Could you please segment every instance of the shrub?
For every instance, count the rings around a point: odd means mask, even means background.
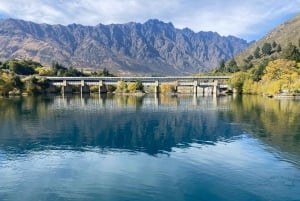
[[[131,92],[136,92],[137,89],[136,84],[137,83],[129,83],[127,86],[128,91]]]
[[[172,84],[164,83],[159,86],[159,91],[162,93],[174,93],[175,91],[175,86]]]
[[[123,81],[119,81],[117,85],[116,93],[117,92],[122,92],[120,93],[128,92],[127,89],[127,83]]]

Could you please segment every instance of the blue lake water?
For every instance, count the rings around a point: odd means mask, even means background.
[[[0,201],[26,201],[81,200],[138,201],[142,200],[173,201],[239,201],[300,201],[300,100],[277,100],[254,96],[230,97],[162,96],[96,96],[85,97],[76,96],[64,97],[42,97],[4,98],[0,99]]]

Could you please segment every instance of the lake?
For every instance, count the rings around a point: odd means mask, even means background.
[[[230,201],[300,201],[300,99],[287,99],[279,100],[254,96],[243,96],[207,97],[188,95],[169,96],[165,95],[156,96],[152,95],[142,96],[96,95],[92,96],[55,96],[0,98],[0,201],[39,201],[70,200],[146,201]]]

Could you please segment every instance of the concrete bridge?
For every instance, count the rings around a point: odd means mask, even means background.
[[[165,83],[174,85],[177,91],[178,92],[182,92],[185,88],[189,87],[191,92],[195,94],[211,94],[218,95],[221,90],[227,90],[228,86],[225,81],[229,80],[231,76],[173,76],[171,77],[46,77],[47,81],[48,79],[52,85],[62,87],[62,93],[69,92],[68,86],[75,85],[80,86],[80,92],[83,93],[88,91],[90,85],[95,85],[99,87],[99,93],[106,93],[106,85],[117,85],[118,81],[131,82],[135,82],[138,80],[142,81],[143,86],[154,86],[154,92],[157,93],[159,92],[159,86]]]

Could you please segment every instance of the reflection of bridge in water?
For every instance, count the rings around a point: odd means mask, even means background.
[[[219,97],[213,96],[203,97],[205,96],[189,95],[184,95],[170,96],[151,94],[152,95],[138,96],[115,95],[75,96],[66,96],[56,97],[54,100],[53,107],[57,109],[72,109],[77,108],[78,110],[97,111],[114,111],[126,110],[130,111],[141,110],[158,110],[156,111],[165,110],[179,110],[188,111],[196,109],[213,110],[224,110],[228,109],[228,101],[233,97],[229,96]]]
[[[71,86],[74,85],[80,86],[80,92],[84,93],[89,91],[89,86],[94,85],[99,86],[99,93],[107,91],[105,86],[110,85],[117,85],[118,81],[131,82],[135,82],[139,80],[142,82],[143,86],[150,86],[154,87],[154,92],[157,93],[159,92],[159,86],[165,83],[173,85],[177,91],[177,92],[181,92],[184,88],[188,87],[192,90],[188,91],[195,94],[208,94],[219,95],[220,91],[228,89],[228,86],[225,82],[230,79],[230,76],[175,76],[171,77],[46,77],[52,85],[62,87],[62,93],[70,92]]]

